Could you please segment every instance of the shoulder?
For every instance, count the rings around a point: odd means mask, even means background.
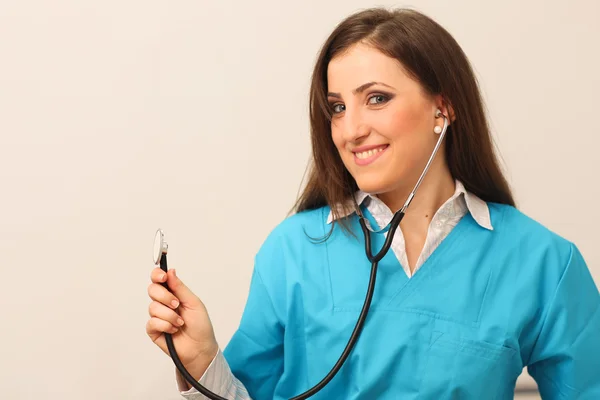
[[[267,249],[273,246],[278,246],[285,242],[290,242],[299,243],[311,237],[321,237],[327,232],[327,217],[329,213],[329,207],[325,206],[314,209],[304,211],[288,216],[279,223],[270,231],[265,240],[261,249]]]
[[[576,244],[523,212],[513,207],[504,205],[491,205],[490,210],[497,220],[494,229],[495,240],[491,252],[496,268],[496,282],[501,283],[498,287],[505,287],[514,295],[519,296],[515,304],[518,308],[524,304],[537,305],[538,309],[547,309],[552,305],[557,293],[578,293],[580,297],[591,301],[596,308],[599,300],[597,287],[582,253]]]
[[[315,236],[323,235],[327,228],[327,218],[331,209],[327,206],[314,209],[303,211],[289,216],[284,219],[272,229],[267,238],[267,242],[271,240],[292,239],[297,239],[306,235]]]
[[[273,228],[269,233],[262,244],[256,256],[260,260],[269,260],[271,264],[275,257],[279,259],[293,257],[305,250],[310,246],[315,246],[328,232],[330,227],[327,223],[327,217],[330,210],[328,206],[324,206],[315,209],[303,211],[289,216],[284,219]]]
[[[494,229],[499,235],[511,237],[515,241],[527,240],[542,246],[553,246],[563,248],[568,248],[574,243],[549,228],[544,224],[528,215],[522,211],[512,206],[503,204],[493,203],[487,203],[490,210],[490,215]]]
[[[513,252],[522,259],[537,260],[544,269],[554,268],[559,276],[569,263],[574,254],[579,252],[576,245],[571,241],[549,228],[541,222],[526,214],[522,211],[512,206],[494,203],[488,203],[491,218],[495,233],[502,246],[508,251]]]

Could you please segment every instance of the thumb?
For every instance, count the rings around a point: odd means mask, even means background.
[[[169,288],[174,295],[179,299],[180,303],[193,308],[200,304],[200,299],[184,284],[182,280],[177,277],[176,272],[173,268],[167,272],[167,283]]]

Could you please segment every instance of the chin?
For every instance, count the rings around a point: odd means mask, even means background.
[[[356,179],[355,177],[359,189],[367,193],[374,195],[384,193],[390,191],[393,185],[388,181],[384,179],[377,177],[363,177]]]

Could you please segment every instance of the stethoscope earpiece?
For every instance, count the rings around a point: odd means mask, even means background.
[[[442,112],[440,109],[437,109],[435,115],[436,118],[443,117],[444,119],[444,126],[442,127],[436,125],[434,128],[434,132],[439,135],[443,133],[446,131],[449,124],[448,119]]]

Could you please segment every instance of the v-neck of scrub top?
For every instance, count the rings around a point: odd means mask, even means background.
[[[465,229],[479,226],[468,212],[460,220],[411,278],[408,278],[400,262],[391,248],[378,264],[375,290],[371,306],[371,310],[396,308],[429,277],[431,270],[437,267],[443,267],[443,263],[440,259],[453,245],[457,245],[466,238]],[[357,232],[358,246],[348,249],[346,240],[334,241],[328,245],[328,252],[333,294],[333,302],[334,310],[341,311],[353,311],[362,307],[368,285],[371,268],[371,264],[368,260],[365,251],[365,243],[358,217],[354,216],[351,221],[352,232]],[[371,250],[374,256],[378,253],[384,244],[387,234],[370,232],[371,240]],[[349,302],[348,296],[339,296],[336,302],[336,288],[338,293],[343,292],[345,283],[349,283],[354,290],[355,298]],[[374,228],[380,229],[372,215],[365,207],[361,207],[364,216]],[[341,265],[340,261],[332,258],[342,255],[347,265]],[[360,270],[348,271],[348,268]],[[361,296],[355,297],[358,291]],[[351,280],[352,275],[357,278]]]

